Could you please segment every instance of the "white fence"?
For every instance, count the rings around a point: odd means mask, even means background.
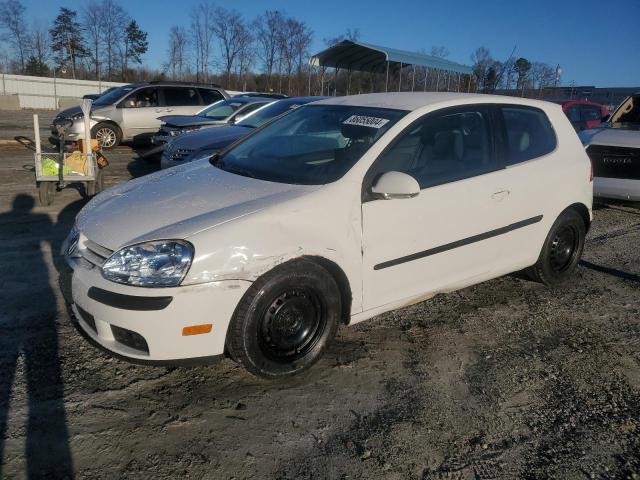
[[[8,96],[17,95],[19,100],[19,108],[50,109],[54,110],[80,102],[82,95],[100,93],[113,86],[123,85],[124,83],[77,80],[62,78],[40,77],[6,74],[2,74],[0,95]]]

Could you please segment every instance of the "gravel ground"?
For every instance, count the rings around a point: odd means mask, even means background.
[[[277,384],[257,380],[228,359],[215,366],[191,368],[156,368],[135,366],[110,358],[92,348],[74,331],[57,288],[58,249],[84,201],[81,188],[61,191],[51,207],[11,210],[17,196],[21,205],[36,197],[31,154],[21,147],[0,147],[0,245],[0,406],[0,478],[79,478],[346,479],[583,479],[640,479],[640,208],[614,203],[599,206],[587,241],[584,260],[570,284],[553,291],[514,274],[383,315],[353,327],[342,328],[325,358],[300,378]],[[108,186],[155,169],[138,158],[127,146],[107,155],[111,162],[106,179]]]

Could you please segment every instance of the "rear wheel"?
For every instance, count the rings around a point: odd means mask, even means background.
[[[322,355],[337,331],[341,309],[341,298],[338,286],[332,276],[322,267],[308,260],[297,260],[282,265],[264,275],[253,284],[238,305],[227,334],[227,344],[231,357],[253,374],[264,378],[275,379],[291,376],[311,367]]]
[[[584,222],[580,214],[572,209],[568,209],[561,214],[553,225],[545,241],[537,263],[526,270],[529,277],[548,286],[556,286],[565,281],[574,271],[581,257],[584,245],[586,230]]]
[[[100,123],[93,127],[91,132],[92,138],[96,139],[99,146],[103,149],[111,149],[117,147],[120,143],[122,135],[120,129],[116,126],[110,123]]]
[[[39,182],[38,186],[39,196],[39,200],[42,206],[48,206],[52,204],[54,197],[56,189],[56,183],[52,181],[42,181],[44,182]]]

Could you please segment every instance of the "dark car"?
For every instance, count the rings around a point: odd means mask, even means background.
[[[306,97],[292,97],[276,101],[257,110],[236,124],[189,133],[173,139],[165,148],[161,160],[161,168],[167,168],[183,164],[212,154],[223,149],[261,125],[302,105],[325,98],[318,96],[310,96]]]
[[[577,132],[597,126],[609,116],[609,111],[606,106],[586,100],[570,100],[562,103],[562,108]]]
[[[159,146],[167,143],[177,136],[185,133],[226,124],[234,124],[255,110],[276,100],[270,98],[245,95],[241,95],[218,101],[206,107],[192,115],[168,115],[157,117],[162,123],[158,132],[152,139],[152,143]]]

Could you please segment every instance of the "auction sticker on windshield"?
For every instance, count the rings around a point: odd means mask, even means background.
[[[358,115],[353,115],[343,122],[343,124],[348,125],[364,126],[378,129],[382,127],[390,121],[388,119],[373,117]]]

